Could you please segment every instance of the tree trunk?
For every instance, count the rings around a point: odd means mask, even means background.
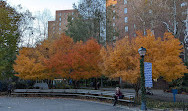
[[[78,83],[75,79],[73,82],[73,86],[76,90],[78,87]]]
[[[94,85],[96,91],[97,89],[97,78],[94,79]]]
[[[119,79],[119,87],[122,88],[122,80],[120,76]]]
[[[87,78],[85,81],[85,87],[87,87]]]
[[[139,95],[140,85],[140,81],[137,82],[139,83],[134,84],[135,96],[135,102],[136,104],[139,103]]]

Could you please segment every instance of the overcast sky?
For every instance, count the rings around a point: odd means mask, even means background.
[[[51,11],[53,17],[54,15],[55,17],[55,11],[58,10],[62,10],[73,9],[72,7],[74,2],[75,3],[77,4],[79,0],[7,0],[7,2],[14,6],[14,5],[18,5],[21,4],[21,6],[25,8],[30,10],[30,11],[34,13],[38,11],[44,11],[42,10],[47,9]]]

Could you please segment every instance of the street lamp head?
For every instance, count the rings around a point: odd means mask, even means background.
[[[138,51],[141,57],[144,57],[146,53],[146,48],[141,47],[141,48],[138,49]]]

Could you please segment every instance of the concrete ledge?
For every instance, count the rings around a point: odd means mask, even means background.
[[[14,95],[20,95],[18,96],[24,95],[28,95],[26,96],[30,95],[34,96],[35,95],[40,96],[38,95],[43,96],[43,95],[46,96],[75,96],[80,97],[93,98],[103,100],[103,99],[110,100],[114,100],[113,95],[115,94],[111,91],[107,91],[95,90],[77,89],[15,89],[13,93],[11,94]],[[134,95],[133,95],[129,93],[122,93],[125,95],[124,98],[125,99],[118,99],[118,101],[130,103],[134,103]]]

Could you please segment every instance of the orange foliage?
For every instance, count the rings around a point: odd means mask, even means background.
[[[47,79],[47,76],[46,69],[43,65],[42,63],[41,65],[39,58],[38,60],[38,56],[35,53],[35,49],[33,48],[23,48],[19,51],[19,55],[17,55],[17,59],[15,61],[16,64],[13,66],[15,71],[20,73],[15,75],[23,79],[30,80],[43,79]]]
[[[131,83],[137,83],[138,78],[140,78],[140,74],[139,59],[138,49],[141,47],[147,48],[147,52],[145,57],[145,61],[147,62],[151,62],[152,64],[152,69],[153,79],[158,79],[161,75],[167,81],[171,81],[182,77],[185,72],[187,72],[187,70],[182,61],[179,57],[182,47],[180,44],[179,40],[174,38],[174,36],[170,33],[165,33],[164,35],[164,39],[163,41],[160,37],[156,39],[154,35],[149,31],[148,30],[147,35],[148,36],[143,36],[142,34],[138,33],[138,37],[135,37],[137,38],[131,40],[131,41],[125,38],[121,40],[117,41],[116,46],[114,47],[107,46],[107,48],[102,48],[101,53],[101,55],[103,59],[103,65],[101,66],[106,75],[113,78],[116,77],[121,77],[125,80]]]

